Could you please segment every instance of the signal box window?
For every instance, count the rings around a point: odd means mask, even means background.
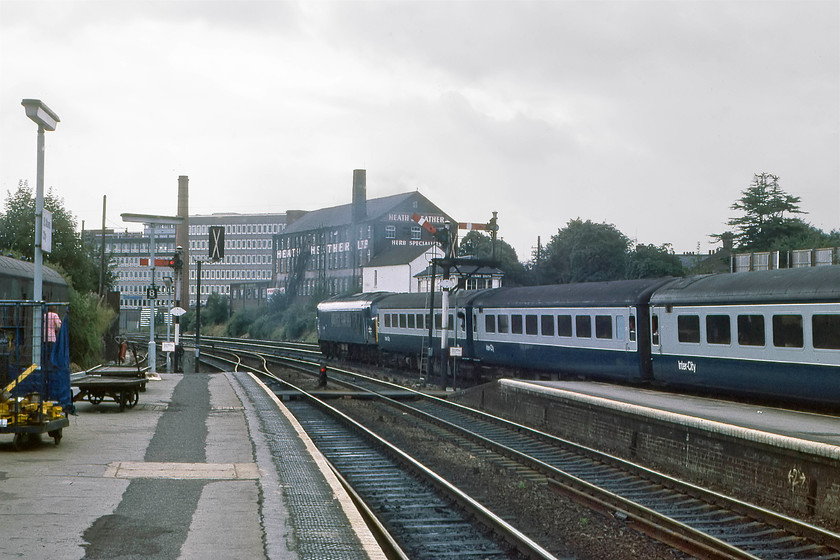
[[[511,315],[511,334],[522,334],[522,329],[523,325],[522,320],[522,315]]]
[[[738,337],[738,343],[743,346],[765,346],[764,316],[760,315],[738,315],[737,319]]]
[[[597,338],[602,339],[612,339],[613,337],[611,316],[595,316],[595,333]]]
[[[699,316],[695,315],[681,315],[677,317],[678,337],[679,342],[684,343],[700,343],[700,323]]]
[[[592,338],[591,325],[591,317],[587,315],[579,315],[575,317],[575,333],[578,338]]]
[[[804,347],[804,341],[802,319],[801,315],[774,315],[772,319],[773,331],[773,343],[775,347],[800,348]]]
[[[572,319],[571,315],[559,315],[557,318],[557,332],[558,336],[565,337],[572,337]]]
[[[730,317],[727,315],[708,315],[706,318],[706,336],[708,344],[731,344],[731,334]]]
[[[489,333],[496,333],[496,315],[485,315],[485,331]]]
[[[551,315],[541,315],[541,332],[543,336],[554,336],[554,317]]]
[[[815,348],[826,349],[840,349],[840,314],[815,314],[812,318],[813,344]]]

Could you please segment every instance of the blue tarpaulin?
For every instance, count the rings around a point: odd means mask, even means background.
[[[16,387],[12,391],[13,396],[22,396],[32,393],[39,393],[43,400],[55,401],[62,405],[64,412],[71,412],[75,409],[72,400],[72,392],[70,382],[69,329],[69,319],[65,317],[58,332],[50,354],[43,362],[41,368],[33,372]]]

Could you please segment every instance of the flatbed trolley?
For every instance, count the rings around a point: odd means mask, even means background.
[[[34,424],[9,424],[5,426],[0,426],[0,434],[9,433],[13,433],[13,449],[18,452],[23,448],[27,438],[34,434],[46,433],[52,438],[57,446],[62,438],[62,432],[63,428],[69,426],[69,420],[65,417],[63,417],[42,423]]]
[[[95,374],[78,377],[71,379],[71,386],[76,387],[81,391],[72,398],[74,402],[86,399],[92,404],[97,405],[107,398],[119,404],[119,410],[122,411],[126,408],[133,408],[139,402],[139,392],[144,389],[147,381],[146,377],[125,377]]]

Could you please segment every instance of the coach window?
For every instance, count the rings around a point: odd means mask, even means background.
[[[651,341],[653,345],[660,345],[659,330],[659,326],[658,315],[654,314],[651,317]]]
[[[630,315],[628,321],[629,333],[629,337],[630,341],[636,341],[636,319],[635,315]]]
[[[684,343],[700,343],[700,325],[699,316],[695,315],[681,315],[677,317],[678,337],[679,342]]]
[[[436,330],[441,330],[442,326],[442,317],[440,313],[436,313],[435,316],[435,321],[434,325]]]
[[[538,326],[538,315],[525,315],[525,331],[527,335],[539,335]]]
[[[554,317],[551,315],[541,315],[541,334],[544,336],[554,336]]]
[[[587,315],[577,315],[575,318],[575,333],[578,338],[591,338],[592,335],[591,330],[591,317]]]
[[[740,346],[765,346],[765,340],[764,317],[761,315],[737,315],[738,342]]]
[[[408,314],[407,317],[407,328],[414,329],[415,327],[415,315],[413,314]]]
[[[498,333],[509,333],[509,316],[505,315],[498,315]]]
[[[802,316],[798,315],[774,315],[772,319],[773,335],[773,344],[775,347],[796,348],[803,348],[804,342]]]
[[[511,334],[522,334],[523,330],[522,315],[513,314],[515,315],[511,315]]]
[[[557,335],[563,337],[572,337],[572,320],[571,315],[559,315],[557,318]]]
[[[602,339],[613,339],[612,324],[612,320],[611,316],[596,315],[595,320],[595,333],[597,338]]]
[[[488,333],[496,333],[496,315],[485,315],[485,331]]]
[[[840,314],[815,314],[812,318],[813,342],[814,348],[827,349],[840,349]]]
[[[421,314],[417,314],[416,317],[416,324],[417,328],[422,329],[426,328],[425,327],[424,322],[425,324],[425,315]]]
[[[731,336],[730,317],[727,315],[708,315],[706,318],[706,339],[709,344],[731,344]]]
[[[406,314],[399,314],[399,324],[400,328],[405,329],[407,326],[407,318]]]
[[[399,324],[399,315],[395,313],[392,313],[392,327],[397,328]]]
[[[454,318],[452,314],[448,314],[447,330],[452,331],[454,330],[454,324],[455,326]]]
[[[384,326],[387,327],[391,327],[391,319],[390,314],[386,313],[385,315],[384,313]]]

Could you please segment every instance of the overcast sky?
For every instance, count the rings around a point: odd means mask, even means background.
[[[353,169],[366,168],[368,198],[418,190],[458,221],[485,221],[498,210],[501,236],[527,261],[540,235],[544,244],[573,218],[610,223],[638,243],[671,244],[677,252],[712,249],[708,235],[726,230],[731,205],[759,171],[777,174],[785,191],[800,197],[805,220],[824,230],[840,229],[840,42],[838,1],[381,1],[354,2],[0,0],[0,193],[14,192],[22,178],[35,185],[36,128],[19,104],[23,98],[40,98],[62,119],[56,131],[46,134],[46,183],[88,230],[101,227],[102,195],[107,195],[107,227],[137,229],[121,221],[120,213],[176,214],[177,176],[190,176],[190,214],[311,210],[350,202]]]

